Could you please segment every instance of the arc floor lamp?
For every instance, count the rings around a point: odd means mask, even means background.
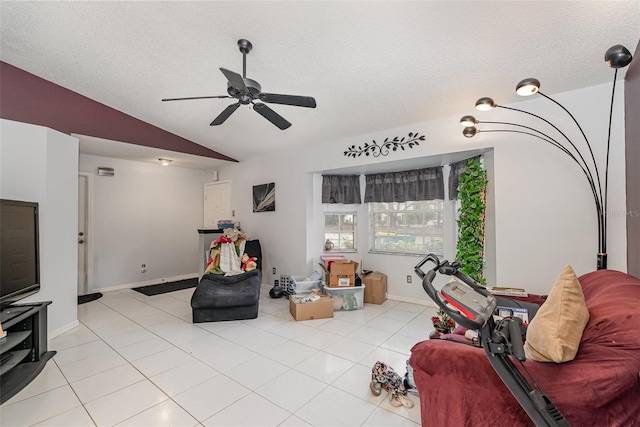
[[[557,101],[539,91],[541,82],[534,78],[528,78],[520,81],[516,87],[516,94],[523,96],[529,96],[536,93],[553,102],[568,114],[581,133],[583,139],[575,144],[560,128],[542,116],[523,110],[496,104],[493,99],[486,97],[478,99],[476,103],[476,110],[485,111],[495,108],[500,108],[518,112],[531,116],[550,125],[553,130],[553,136],[538,130],[533,127],[511,122],[493,121],[481,121],[472,116],[468,115],[461,118],[460,123],[464,126],[463,135],[470,138],[481,132],[508,132],[529,135],[544,141],[559,149],[578,165],[586,178],[593,196],[597,216],[598,230],[598,240],[597,269],[607,269],[607,200],[609,157],[611,133],[611,127],[617,75],[618,69],[626,67],[632,60],[632,54],[622,45],[615,45],[607,50],[604,57],[606,64],[615,70],[613,83],[607,140],[604,176],[602,178],[591,144],[582,128],[571,112]],[[495,129],[477,129],[478,124],[500,125]],[[585,148],[588,153],[584,154]]]

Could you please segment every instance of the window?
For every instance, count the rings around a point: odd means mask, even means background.
[[[416,253],[423,254],[428,253],[443,254],[444,201],[440,199],[425,201],[390,202],[382,203],[369,203],[371,220],[370,224],[372,240],[371,250],[375,252],[410,253]]]
[[[356,221],[357,215],[352,212],[348,213],[324,213],[325,222],[324,233],[325,241],[330,240],[334,245],[333,250],[336,251],[340,250],[345,251],[355,251],[357,248]]]

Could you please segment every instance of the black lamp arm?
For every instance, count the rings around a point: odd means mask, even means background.
[[[586,135],[581,126],[570,111],[560,103],[554,99],[550,97],[539,91],[538,90],[538,94],[554,103],[564,110],[571,118],[576,125],[580,131],[585,141],[589,151],[595,170],[598,187],[600,190],[600,195],[601,201],[603,198],[601,180],[599,175],[599,171],[591,145]]]
[[[540,131],[530,128],[526,126],[512,123],[498,122],[478,122],[481,123],[488,123],[505,124],[522,127],[533,130],[538,133],[534,133],[510,129],[504,129],[482,130],[481,133],[494,132],[506,132],[523,134],[535,137],[548,143],[559,149],[573,159],[583,172],[589,184],[594,200],[597,215],[598,235],[598,247],[600,253],[606,253],[606,245],[605,241],[606,237],[605,222],[605,217],[602,205],[597,192],[596,187],[591,174],[570,151],[556,141]],[[540,134],[544,135],[544,137],[539,135]]]
[[[551,122],[543,117],[533,113],[523,110],[511,107],[496,105],[496,107],[506,109],[523,113],[534,117],[548,124],[564,137],[564,138],[571,146],[575,151],[582,161],[586,167],[587,163],[581,152],[577,147],[568,137],[564,132]],[[596,170],[596,174],[598,185],[600,195],[599,196],[602,200],[602,192],[600,188],[600,183],[598,171],[597,164],[593,163]],[[589,171],[590,169],[588,166],[587,168]]]
[[[606,215],[607,211],[608,178],[609,160],[610,147],[611,137],[611,130],[613,109],[618,69],[619,68],[615,68],[611,99],[609,120],[606,152],[605,169],[604,200],[603,198],[605,216],[604,219],[605,223],[604,227],[605,231],[605,241],[604,246],[603,253],[606,253],[606,237],[607,219]]]

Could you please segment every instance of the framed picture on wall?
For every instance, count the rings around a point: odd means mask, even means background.
[[[275,183],[268,183],[270,184],[265,184],[253,186],[253,212],[266,212],[275,211]]]

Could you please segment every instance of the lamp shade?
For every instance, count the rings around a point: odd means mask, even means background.
[[[474,118],[476,117],[469,115],[465,115],[467,116],[463,116],[460,120],[460,124],[466,127],[469,127],[474,126],[479,122]]]
[[[470,138],[474,136],[479,132],[475,126],[468,126],[470,127],[465,127],[463,130],[463,135],[468,138]]]
[[[486,111],[490,110],[495,107],[496,107],[496,105],[492,98],[487,97],[483,97],[479,99],[476,102],[475,106],[477,110],[482,111]]]
[[[628,49],[621,45],[614,45],[607,50],[604,57],[606,63],[609,67],[616,68],[623,68],[627,66],[632,60],[632,56]]]
[[[521,96],[529,96],[537,93],[540,87],[540,81],[534,78],[528,78],[519,82],[516,87],[516,93]]]

